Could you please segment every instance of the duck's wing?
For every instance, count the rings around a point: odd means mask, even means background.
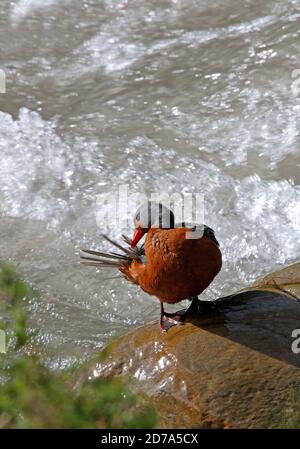
[[[204,236],[205,236],[213,241],[218,246],[220,246],[218,241],[215,236],[215,231],[211,228],[205,224],[199,225],[192,223],[183,222],[181,223],[177,223],[175,224],[175,228],[180,228],[184,227],[192,229],[191,230],[191,232],[197,233],[199,237],[200,238]]]
[[[215,236],[215,233],[213,229],[205,225],[204,226],[204,230],[203,232],[204,236],[208,237],[209,238],[218,246],[220,246],[218,241]]]

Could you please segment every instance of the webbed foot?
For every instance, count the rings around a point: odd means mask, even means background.
[[[165,332],[175,325],[183,325],[186,318],[192,316],[196,316],[202,313],[207,310],[207,302],[204,303],[198,299],[197,295],[196,297],[191,298],[191,303],[187,309],[183,309],[175,312],[176,313],[169,313],[164,311],[163,302],[161,305],[160,328],[162,332]]]

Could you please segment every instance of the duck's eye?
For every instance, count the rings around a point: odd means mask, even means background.
[[[139,211],[136,215],[135,219],[137,220],[135,221],[140,221],[140,213]]]

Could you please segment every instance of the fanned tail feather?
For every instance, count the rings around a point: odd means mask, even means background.
[[[141,260],[141,256],[145,253],[144,252],[143,246],[139,247],[131,248],[131,240],[127,236],[123,235],[122,237],[125,242],[129,247],[127,248],[114,241],[107,236],[103,234],[103,236],[107,241],[120,250],[125,254],[121,254],[116,252],[107,252],[88,249],[81,249],[82,254],[80,254],[81,263],[88,266],[93,266],[99,268],[117,268],[126,278],[126,273],[128,270],[128,268],[133,260]]]

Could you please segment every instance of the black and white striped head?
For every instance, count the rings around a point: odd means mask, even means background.
[[[153,202],[149,201],[146,203],[141,205],[135,214],[134,219],[135,230],[131,245],[132,247],[136,246],[139,241],[143,236],[151,228],[155,227],[163,229],[169,229],[174,228],[174,215],[172,211],[159,202]]]

